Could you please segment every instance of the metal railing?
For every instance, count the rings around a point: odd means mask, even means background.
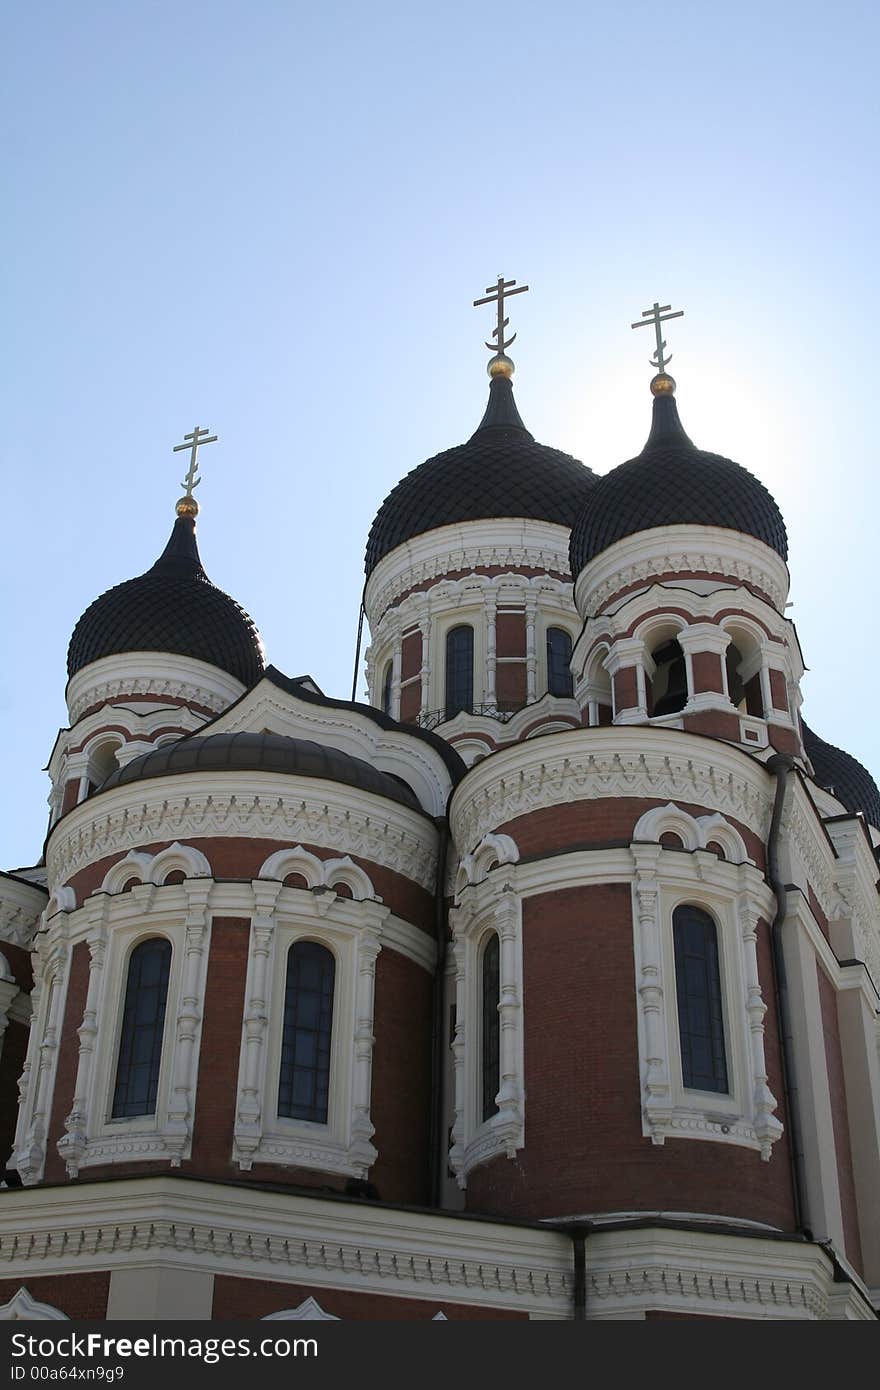
[[[447,722],[456,715],[463,712],[472,715],[482,716],[494,719],[505,724],[520,710],[526,707],[525,702],[510,707],[496,703],[470,705],[462,707],[450,715],[445,708],[419,714],[414,722],[423,729],[431,730]]]

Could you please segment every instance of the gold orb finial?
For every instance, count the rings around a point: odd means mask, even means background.
[[[190,517],[194,519],[198,515],[199,509],[199,504],[193,496],[188,495],[181,498],[176,505],[176,512],[179,517]]]
[[[674,395],[676,387],[675,380],[668,374],[663,372],[656,375],[650,382],[650,388],[651,392],[655,397],[662,396],[670,396]]]
[[[503,354],[497,354],[491,358],[487,366],[488,375],[493,379],[500,376],[509,379],[513,376],[515,369],[514,363],[509,357]]]

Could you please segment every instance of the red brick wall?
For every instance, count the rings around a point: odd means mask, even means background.
[[[683,715],[683,727],[687,731],[736,743],[740,743],[740,716],[722,711],[705,710]]]
[[[496,615],[496,656],[501,657],[513,657],[526,658],[526,627],[524,611],[499,611]]]
[[[835,988],[817,962],[817,970],[832,1113],[833,1130],[844,1232],[846,1256],[860,1274],[863,1270],[854,1179],[853,1173],[845,1080]]]
[[[422,665],[422,635],[420,630],[415,630],[403,636],[401,651],[401,681],[406,681],[415,677],[420,673]]]
[[[769,672],[771,695],[774,708],[781,711],[788,712],[788,704],[786,678],[783,672],[772,667]]]
[[[372,1141],[380,1154],[368,1176],[383,1200],[417,1204],[427,1203],[428,1136],[430,1093],[430,1048],[432,977],[419,966],[393,950],[384,949],[377,959],[375,996],[371,1118],[376,1131]]]
[[[421,706],[421,682],[416,680],[402,687],[400,699],[400,722],[415,722],[420,712]]]
[[[625,709],[638,707],[638,689],[636,668],[631,666],[618,670],[613,677],[615,709],[619,712]]]
[[[74,1274],[50,1276],[33,1275],[29,1270],[26,1274],[10,1279],[0,1279],[0,1305],[8,1303],[23,1285],[35,1301],[57,1308],[73,1320],[104,1319],[107,1309],[110,1275],[108,1271],[83,1272]]]
[[[262,864],[274,851],[291,848],[290,842],[267,839],[192,837],[186,839],[204,853],[211,864],[214,875],[219,879],[248,880],[256,877]],[[351,859],[363,868],[370,878],[377,893],[395,913],[433,935],[433,894],[400,874],[352,853]],[[111,865],[126,856],[121,852],[98,860],[72,877],[69,881],[77,896],[78,904],[99,887]],[[340,857],[340,851],[306,843],[304,847],[321,859]],[[140,845],[136,847],[154,855],[169,845],[170,841]]]
[[[16,982],[22,990],[29,994],[33,986],[33,975],[31,955],[29,950],[6,941],[0,941],[0,950],[10,966],[11,972]]]
[[[526,704],[527,692],[526,666],[524,662],[500,662],[496,668],[496,698],[500,708],[519,708]]]
[[[0,1058],[0,1170],[6,1166],[12,1149],[17,1118],[18,1102],[18,1081],[24,1067],[29,1031],[28,1026],[16,1021],[10,1021],[2,1038]]]
[[[192,1160],[184,1167],[199,1174],[226,1179],[239,1174],[231,1158],[250,933],[250,919],[214,917],[212,923],[194,1121]]]
[[[324,1311],[343,1320],[432,1320],[440,1310],[450,1319],[522,1319],[528,1317],[525,1313],[513,1310],[492,1309],[444,1301],[440,1295],[417,1299],[367,1293],[222,1275],[216,1275],[212,1320],[259,1319],[271,1313],[298,1307],[307,1297],[313,1297]]]
[[[58,1059],[48,1135],[45,1180],[50,1182],[63,1180],[66,1175],[64,1164],[57,1152],[56,1146],[59,1139],[65,1132],[64,1122],[72,1108],[79,1057],[79,1040],[77,1032],[82,1023],[88,987],[90,954],[86,942],[79,942],[72,949],[68,989],[59,1043]]]
[[[653,807],[667,804],[667,800],[609,797],[544,808],[529,812],[498,827],[499,832],[511,835],[518,845],[521,857],[532,856],[569,849],[588,848],[609,843],[630,843],[635,825],[644,812]],[[738,821],[728,818],[742,836],[749,856],[762,868],[764,864],[764,845],[759,836]],[[676,803],[695,817],[707,814],[707,808],[684,802]]]
[[[692,656],[692,667],[695,692],[704,691],[723,692],[723,683],[721,657],[715,652],[695,652]]]
[[[793,1221],[789,1169],[784,1139],[775,1145],[772,1160],[764,1164],[756,1151],[732,1145],[686,1139],[669,1139],[660,1147],[642,1134],[631,897],[629,885],[603,885],[566,890],[526,899],[523,905],[523,955],[525,1036],[526,1143],[513,1160],[498,1158],[473,1170],[468,1179],[468,1210],[537,1219],[583,1212],[666,1209],[697,1211],[751,1219],[789,1228]],[[766,930],[762,925],[759,966],[767,1011],[769,1085],[777,1097],[781,1095]]]

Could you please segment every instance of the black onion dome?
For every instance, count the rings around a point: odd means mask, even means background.
[[[150,570],[105,592],[87,608],[75,627],[68,650],[68,677],[90,664],[107,656],[136,651],[161,651],[191,657],[224,670],[249,687],[262,676],[265,665],[262,641],[253,620],[237,603],[209,580],[200,563],[193,517],[178,516],[164,552]]]
[[[359,788],[415,809],[421,809],[416,794],[403,779],[380,770],[367,761],[313,741],[268,733],[219,733],[214,735],[188,737],[141,755],[113,773],[100,787],[99,792],[137,781],[195,772],[232,771],[268,771],[294,776],[320,778]]]
[[[851,812],[862,812],[870,823],[880,830],[880,792],[872,776],[853,756],[821,739],[802,721],[803,742],[805,751],[813,767],[816,782],[833,795]]]
[[[601,478],[591,495],[589,504],[574,526],[570,544],[571,569],[574,578],[594,557],[624,537],[657,527],[689,524],[725,528],[757,538],[786,560],[787,540],[785,526],[777,504],[763,484],[743,467],[720,455],[697,449],[682,428],[675,400],[668,394],[654,398],[652,428],[642,453]]]
[[[534,518],[572,527],[598,480],[590,469],[567,453],[538,443],[524,425],[514,401],[511,380],[498,375],[491,381],[488,406],[479,427],[466,443],[437,454],[406,475],[384,501],[372,525],[366,548],[365,567],[367,577],[385,555],[414,537],[448,524],[488,518]]]

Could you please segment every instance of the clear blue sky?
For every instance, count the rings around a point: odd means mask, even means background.
[[[44,766],[64,716],[65,650],[78,615],[99,592],[148,568],[165,544],[184,468],[171,449],[197,421],[221,436],[204,454],[199,540],[206,571],[257,619],[273,662],[292,675],[309,671],[329,694],[349,694],[365,540],[377,506],[398,479],[427,456],[469,436],[483,411],[490,312],[469,306],[500,271],[532,287],[512,304],[519,409],[535,435],[604,472],[640,449],[648,428],[648,336],[627,326],[657,297],[687,311],[669,330],[682,419],[696,443],[742,461],[775,492],[790,529],[793,610],[807,663],[804,712],[816,730],[880,772],[876,587],[878,493],[875,426],[879,8],[869,3],[592,3],[420,4],[106,0],[13,2],[6,19],[3,399],[5,658],[0,679],[5,807],[0,864],[11,868],[39,857],[46,819]]]

